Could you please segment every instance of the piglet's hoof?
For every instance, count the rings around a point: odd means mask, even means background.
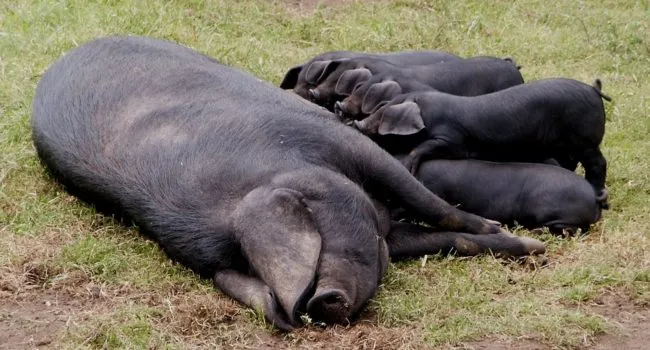
[[[490,224],[498,226],[501,226],[501,223],[499,221],[488,219],[485,220]],[[513,233],[512,236],[515,236]]]
[[[608,196],[608,190],[604,188],[603,188],[597,196],[596,199],[602,209],[606,210],[609,209]]]
[[[402,164],[407,168],[412,175],[415,175],[418,169],[419,165],[419,157],[409,156],[407,157],[406,157],[402,160]]]
[[[522,236],[518,238],[519,240],[524,247],[524,249],[528,254],[535,255],[540,255],[546,253],[546,248],[544,243],[538,240],[528,237]]]

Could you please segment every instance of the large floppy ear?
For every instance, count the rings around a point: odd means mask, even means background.
[[[321,238],[300,192],[286,188],[276,188],[260,187],[247,194],[237,207],[234,218],[234,227],[242,252],[253,270],[262,281],[271,288],[290,322],[296,324],[296,314],[305,295],[309,292],[314,281],[321,249]]]
[[[370,87],[363,98],[361,109],[362,113],[366,114],[370,114],[377,110],[380,106],[382,102],[386,102],[391,100],[398,95],[402,94],[402,88],[397,82],[388,80],[380,83],[374,84]]]
[[[358,84],[370,79],[372,75],[371,71],[365,68],[359,68],[346,71],[340,76],[335,87],[335,93],[341,95],[350,95],[354,89]]]
[[[378,130],[378,135],[411,135],[416,133],[425,128],[420,109],[416,103],[411,101],[406,101],[399,104],[389,106],[384,109],[382,113],[382,118]]]
[[[296,86],[298,78],[299,75],[303,68],[303,64],[298,66],[292,67],[285,75],[284,79],[283,80],[280,85],[280,88],[285,89],[292,89]]]
[[[324,60],[320,61],[314,61],[308,66],[305,74],[305,78],[306,82],[312,85],[316,85],[326,78],[332,72],[341,64],[342,60]]]

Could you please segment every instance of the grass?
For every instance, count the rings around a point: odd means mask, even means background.
[[[616,312],[599,312],[615,305],[597,306],[603,296],[611,295],[637,312],[650,305],[650,175],[650,120],[647,114],[650,109],[650,4],[646,1],[478,1],[438,1],[404,0],[367,2],[327,1],[317,7],[297,7],[293,1],[211,0],[163,1],[17,0],[0,4],[0,299],[11,300],[37,299],[55,293],[62,302],[80,302],[79,310],[87,308],[84,318],[71,311],[71,320],[53,340],[58,346],[90,348],[182,348],[202,346],[233,347],[354,347],[419,348],[427,346],[451,347],[472,340],[526,337],[553,347],[574,348],[594,342],[602,332],[617,332]],[[177,41],[278,85],[287,69],[320,52],[337,49],[376,51],[435,48],[463,55],[515,56],[527,81],[559,75],[589,82],[598,77],[604,81],[604,91],[615,99],[607,105],[607,130],[602,149],[609,162],[608,184],[612,207],[587,237],[565,239],[543,236],[549,247],[549,267],[535,271],[503,264],[489,256],[470,259],[438,257],[392,265],[380,291],[355,326],[321,329],[313,325],[286,335],[274,333],[257,314],[237,304],[188,271],[171,263],[156,245],[74,199],[52,183],[36,159],[29,126],[31,100],[40,75],[62,53],[92,38],[116,33],[146,35]]]

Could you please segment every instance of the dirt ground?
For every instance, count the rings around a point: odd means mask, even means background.
[[[611,296],[605,296],[599,304],[591,305],[592,310],[618,325],[613,332],[599,335],[593,340],[589,341],[585,340],[580,348],[585,349],[603,350],[614,349],[637,350],[648,349],[650,342],[650,309],[646,308],[641,309],[628,301]],[[485,350],[544,350],[553,348],[532,339],[529,339],[525,338],[485,339],[480,341],[464,343],[459,349]]]
[[[68,329],[96,314],[105,312],[120,303],[120,298],[102,298],[92,291],[84,289],[76,292],[69,290],[58,291],[48,290],[36,290],[26,291],[17,295],[3,295],[0,299],[0,347],[7,349],[39,349],[60,348],[60,341]],[[618,325],[612,332],[600,335],[592,340],[585,340],[580,348],[598,350],[613,349],[646,350],[650,341],[650,309],[642,308],[617,295],[609,294],[600,297],[591,305],[585,306]],[[331,339],[337,339],[336,344],[341,345],[346,343],[359,345],[361,338],[374,339],[368,346],[382,348],[399,348],[403,330],[378,329],[361,323],[347,329],[333,329],[324,331],[302,330],[297,331],[309,333],[313,341],[308,348],[326,348],[332,345]],[[489,350],[506,349],[542,350],[553,349],[532,337],[508,338],[495,337],[478,341],[462,343],[448,348],[455,349]],[[258,346],[273,348],[289,345],[262,331],[260,335]]]
[[[52,294],[44,291],[27,293],[16,298],[5,298],[0,303],[0,343],[4,349],[20,349],[49,348],[54,347],[65,331],[66,327],[76,321],[83,320],[85,316],[102,306],[94,303],[64,295]]]

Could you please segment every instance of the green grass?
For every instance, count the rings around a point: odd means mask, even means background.
[[[430,1],[408,0],[365,2],[344,1],[302,10],[286,1],[218,0],[158,1],[17,0],[0,4],[0,293],[0,298],[59,291],[96,307],[84,318],[75,319],[56,341],[67,347],[178,348],[197,346],[326,346],[333,341],[346,346],[380,346],[393,347],[452,346],[460,342],[490,338],[526,336],[555,347],[577,347],[601,332],[617,332],[615,319],[600,315],[594,300],[610,294],[639,310],[650,305],[650,258],[646,250],[650,239],[650,98],[650,4],[646,1],[479,1]],[[186,270],[171,263],[154,244],[67,195],[49,179],[35,157],[29,125],[31,100],[40,75],[62,53],[93,38],[111,34],[140,34],[177,41],[278,85],[287,69],[320,52],[337,49],[380,51],[434,48],[465,55],[514,56],[527,80],[563,76],[589,82],[598,76],[614,102],[606,104],[607,130],[602,149],[609,162],[608,182],[611,208],[589,236],[563,240],[545,235],[550,265],[536,272],[502,263],[490,257],[467,259],[430,257],[424,266],[420,260],[392,265],[379,293],[356,326],[320,329],[314,325],[285,336],[274,333],[255,313],[236,304]],[[98,287],[100,298],[91,295]]]

